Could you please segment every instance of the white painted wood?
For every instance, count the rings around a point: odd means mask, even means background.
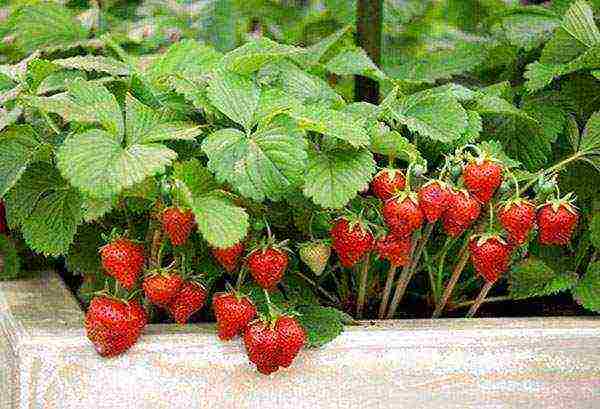
[[[0,408],[237,408],[289,408],[298,409],[337,408],[600,408],[600,320],[593,318],[465,319],[388,321],[348,328],[344,334],[324,348],[303,351],[292,367],[268,377],[258,374],[248,362],[239,340],[223,343],[217,339],[212,326],[150,325],[140,342],[123,356],[109,360],[98,357],[85,337],[82,325],[83,315],[77,303],[55,274],[48,274],[39,279],[0,283]]]

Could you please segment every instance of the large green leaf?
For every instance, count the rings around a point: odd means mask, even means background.
[[[583,278],[579,282],[573,291],[574,297],[579,304],[588,309],[596,312],[600,312],[600,262],[597,261],[589,264],[587,271]]]
[[[254,114],[258,105],[260,96],[260,92],[254,81],[249,77],[223,70],[213,73],[212,78],[208,81],[207,95],[211,103],[218,109],[233,121],[241,125],[247,130],[251,129],[254,119]]]
[[[312,199],[316,204],[326,208],[342,208],[360,191],[367,188],[375,169],[375,164],[372,154],[367,150],[339,150],[327,152],[310,152],[305,178],[304,194]]]
[[[600,43],[600,32],[594,21],[593,11],[588,2],[584,0],[576,0],[566,12],[562,26],[570,35],[588,47],[595,45]]]
[[[218,180],[229,183],[244,196],[260,201],[266,198],[278,200],[289,191],[291,187],[298,186],[302,181],[303,172],[306,166],[306,142],[301,132],[287,124],[279,123],[257,132],[249,136],[235,129],[223,129],[212,134],[202,143],[202,148],[209,158],[208,168],[216,174]]]
[[[449,93],[443,93],[433,94],[425,92],[411,95],[407,97],[402,97],[393,103],[389,111],[389,117],[394,120],[407,126],[410,130],[430,139],[442,142],[451,142],[459,138],[467,130],[468,120],[467,113],[454,96]]]
[[[511,297],[516,299],[550,295],[566,290],[574,286],[577,279],[576,275],[569,273],[560,273],[556,272],[540,259],[533,258],[529,258],[514,266],[511,272],[509,279],[510,287],[509,292]]]
[[[84,56],[78,56],[62,59],[58,59],[52,60],[52,63],[64,68],[71,69],[75,69],[85,71],[90,71],[109,74],[115,76],[124,76],[129,74],[129,67],[124,63],[109,57],[88,55]]]
[[[397,131],[388,131],[384,132],[375,132],[371,141],[371,150],[376,153],[388,156],[392,156],[408,162],[413,162],[426,163],[422,157],[416,146],[411,143]]]
[[[41,144],[35,136],[32,128],[27,125],[14,127],[0,134],[0,197],[4,196],[9,189],[17,182],[30,163],[31,163],[39,158]]]
[[[289,57],[306,52],[301,48],[277,43],[265,37],[252,41],[227,53],[223,58],[222,63],[225,68],[231,71],[243,74],[248,74],[257,71],[264,65],[275,60],[285,57]]]
[[[590,118],[586,125],[585,130],[580,141],[579,149],[584,152],[587,151],[600,150],[600,112],[595,112]]]
[[[492,30],[497,36],[504,37],[512,45],[523,49],[529,51],[535,48],[551,37],[553,31],[560,23],[559,16],[549,10],[539,7],[528,7],[524,8],[516,8],[506,13],[496,25],[492,26]]]
[[[44,162],[38,162],[28,168],[19,182],[11,189],[6,197],[6,202],[11,224],[20,225],[23,236],[28,246],[37,252],[47,255],[57,256],[66,253],[73,240],[78,226],[82,220],[82,200],[79,192],[69,186],[52,165]]]
[[[159,144],[134,144],[123,148],[110,134],[100,130],[91,130],[84,133],[69,137],[57,152],[57,164],[63,175],[74,186],[94,197],[109,197],[119,193],[124,189],[142,181],[149,176],[164,172],[165,168],[178,156],[175,152]]]
[[[301,128],[323,134],[340,140],[348,143],[354,147],[361,147],[369,145],[369,136],[365,126],[365,119],[343,112],[317,105],[306,106],[296,107],[289,113],[297,122]]]
[[[325,67],[328,71],[338,75],[359,75],[371,78],[377,80],[384,80],[388,78],[373,62],[364,50],[360,48],[352,48],[341,52],[328,61]]]
[[[0,281],[5,280],[13,280],[19,277],[21,269],[21,262],[15,244],[11,239],[0,233]]]
[[[211,47],[193,40],[182,40],[171,45],[167,51],[154,61],[147,71],[147,76],[149,80],[155,82],[160,79],[167,76],[180,76],[197,77],[208,72],[213,69],[222,58],[222,54],[218,52]]]
[[[201,128],[190,123],[172,122],[166,122],[167,119],[162,114],[143,104],[128,94],[126,100],[126,141],[127,145],[150,143],[168,140],[194,140],[196,136],[201,135]]]
[[[303,306],[298,308],[299,315],[298,319],[300,323],[304,328],[307,334],[307,345],[310,347],[320,347],[333,340],[343,332],[343,324],[342,313],[334,308],[315,305]]]
[[[27,99],[31,104],[43,111],[55,113],[61,116],[68,121],[75,121],[101,124],[108,132],[112,134],[114,139],[118,141],[122,140],[124,126],[123,125],[123,115],[114,95],[109,92],[104,86],[81,80],[77,80],[70,84],[67,94],[60,94],[50,97],[31,97]]]

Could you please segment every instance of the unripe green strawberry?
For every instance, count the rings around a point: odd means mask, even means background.
[[[185,210],[175,207],[169,207],[162,212],[162,223],[164,231],[166,232],[174,246],[179,246],[186,243],[192,231],[194,224],[194,216],[190,209]]]
[[[314,241],[300,244],[298,253],[300,258],[311,270],[315,275],[321,275],[326,267],[331,254],[331,246],[322,240]]]
[[[119,238],[114,240],[100,249],[102,265],[108,275],[112,276],[122,284],[126,289],[131,290],[134,286],[143,269],[144,263],[144,250],[142,246],[126,238]]]
[[[136,343],[143,329],[147,323],[147,317],[145,312],[141,305],[136,300],[126,301],[104,296],[99,296],[92,299],[85,317],[85,328],[87,336],[94,345],[97,351],[101,356],[108,357],[112,357],[123,353]]]

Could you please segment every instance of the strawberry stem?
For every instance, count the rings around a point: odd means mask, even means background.
[[[360,275],[359,289],[358,293],[356,314],[358,319],[362,318],[364,305],[366,298],[366,292],[368,275],[369,259],[369,254],[367,254],[361,268]]]
[[[482,288],[479,294],[468,312],[465,317],[467,318],[471,318],[475,315],[485,299],[487,295],[493,286],[495,282],[486,281],[485,285]]]
[[[517,179],[513,172],[509,172],[511,171],[508,172],[515,185],[515,192],[514,196],[516,200],[517,199],[520,197],[520,193],[519,184]]]
[[[458,260],[454,268],[450,279],[445,289],[441,299],[437,305],[431,318],[439,318],[449,300],[453,290],[469,258],[468,245],[469,241],[468,236],[460,251]]]
[[[244,267],[242,267],[239,272],[238,275],[237,279],[236,286],[237,291],[240,291],[246,274],[246,268]]]
[[[388,306],[391,291],[396,274],[397,266],[390,262],[390,266],[386,280],[378,315],[379,319],[383,319],[385,315],[386,310]]]
[[[415,271],[411,268],[413,264],[413,254],[415,250],[417,241],[416,236],[418,235],[414,234],[411,240],[411,247],[409,257],[409,263],[404,266],[398,279],[396,285],[396,289],[393,296],[387,316],[388,319],[392,319],[396,311],[398,306],[406,291],[407,286],[410,281],[414,272]]]
[[[489,229],[491,232],[493,228],[494,212],[492,203],[490,201],[489,206]]]

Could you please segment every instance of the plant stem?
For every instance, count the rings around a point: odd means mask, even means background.
[[[495,283],[486,281],[485,285],[482,288],[479,294],[468,312],[466,316],[467,318],[471,318],[475,315],[479,308],[482,304],[484,302],[485,298]]]
[[[389,298],[393,284],[394,280],[396,274],[397,266],[391,263],[390,266],[387,277],[380,306],[378,315],[379,319],[383,319],[389,302]]]
[[[569,163],[578,160],[582,155],[578,152],[571,156],[546,169],[543,169],[537,172],[533,178],[525,185],[521,189],[522,193],[523,192],[527,191],[536,181],[538,177],[555,171],[560,169]]]
[[[154,231],[152,239],[151,252],[150,257],[151,255],[151,261],[155,266],[160,267],[160,261],[159,259],[160,255],[160,251],[162,244],[162,229],[157,225]]]
[[[467,237],[459,253],[459,258],[457,263],[454,268],[450,279],[445,289],[440,302],[436,306],[436,308],[431,318],[439,318],[449,300],[453,290],[469,258],[468,245],[469,241]]]
[[[415,250],[417,243],[416,235],[413,235],[411,246],[411,253],[409,259],[410,260],[408,264],[404,266],[396,284],[396,289],[393,296],[386,318],[391,319],[395,314],[399,304],[403,296],[415,270],[412,267],[414,263],[413,260],[414,256],[416,255]]]
[[[482,300],[482,303],[503,302],[512,300],[513,298],[509,296],[500,296],[496,297],[488,297]],[[450,310],[455,310],[470,306],[474,304],[476,300],[469,300],[471,301],[467,301],[448,306],[449,311]]]
[[[324,289],[320,286],[314,281],[300,272],[296,270],[296,274],[302,278],[314,287],[332,302],[339,306],[341,305],[341,303],[339,299]]]
[[[359,286],[356,314],[358,319],[362,318],[364,306],[366,298],[366,292],[368,275],[369,259],[369,255],[367,255],[364,260],[360,274],[359,281],[360,279]]]
[[[440,292],[443,285],[443,270],[446,258],[448,251],[454,242],[454,238],[449,236],[448,236],[440,253],[438,260],[438,266],[436,278],[436,291],[438,291],[435,298],[438,299],[440,298]]]

